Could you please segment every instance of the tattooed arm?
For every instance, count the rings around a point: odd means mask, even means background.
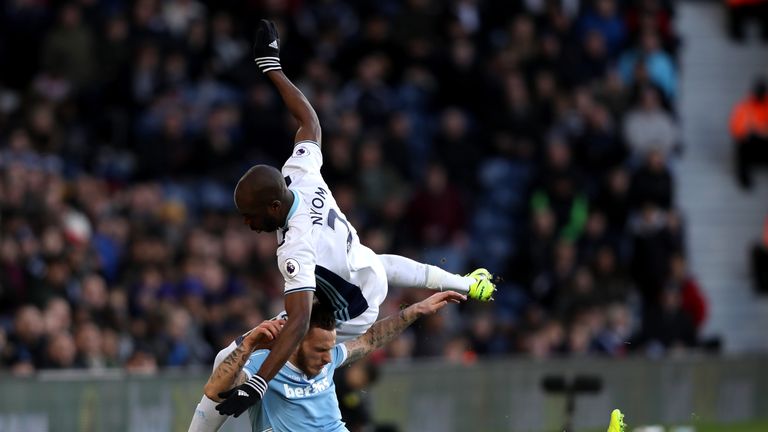
[[[400,311],[398,315],[388,317],[375,323],[366,333],[359,337],[344,343],[348,353],[347,357],[343,364],[348,364],[365,356],[376,349],[381,347],[395,338],[420,317],[435,313],[449,302],[456,303],[467,299],[464,295],[451,291],[445,291],[437,293],[422,301],[412,305]]]
[[[272,341],[276,338],[286,320],[278,320],[276,321],[265,321],[246,334],[241,344],[222,361],[214,370],[204,388],[205,395],[210,399],[216,402],[222,401],[217,395],[241,384],[247,380],[247,375],[241,370],[253,352],[260,349],[270,349]]]

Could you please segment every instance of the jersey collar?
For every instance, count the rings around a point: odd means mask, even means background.
[[[307,380],[309,379],[307,375],[301,370],[296,366],[289,361],[286,361],[286,366],[293,371],[300,374],[300,375],[303,379]]]
[[[295,214],[299,204],[299,196],[297,192],[289,189],[293,194],[294,196],[294,200],[292,205],[286,218],[285,226],[283,226],[283,228],[287,227],[289,219]]]

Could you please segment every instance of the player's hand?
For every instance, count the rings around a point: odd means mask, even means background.
[[[258,375],[253,375],[249,380],[242,384],[227,391],[218,393],[218,397],[224,400],[216,406],[216,410],[222,415],[232,415],[237,418],[251,406],[257,403],[262,399],[267,387],[266,381]]]
[[[254,48],[254,59],[261,71],[264,73],[275,70],[281,70],[279,55],[279,36],[275,24],[271,21],[262,19],[258,25],[256,33]]]
[[[465,295],[452,291],[444,291],[432,295],[426,299],[411,306],[409,309],[413,309],[413,313],[415,313],[417,317],[433,314],[445,306],[449,303],[459,303],[468,299]]]
[[[283,327],[286,321],[283,319],[281,320],[268,320],[261,323],[246,334],[243,340],[243,344],[253,350],[264,349],[270,349],[273,341],[276,339]]]

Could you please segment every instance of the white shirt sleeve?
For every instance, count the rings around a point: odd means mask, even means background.
[[[295,144],[292,155],[287,160],[282,169],[283,176],[302,176],[305,174],[320,174],[320,170],[323,162],[322,153],[319,144],[313,141],[301,141]]]
[[[301,291],[314,291],[316,286],[315,272],[316,258],[311,231],[301,229],[301,227],[312,227],[307,215],[295,215],[289,226],[289,230],[286,232],[284,242],[277,250],[278,267],[285,280],[284,294]],[[307,220],[300,220],[306,218]]]

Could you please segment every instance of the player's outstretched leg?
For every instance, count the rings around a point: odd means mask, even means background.
[[[224,415],[219,414],[215,408],[218,403],[203,395],[195,410],[188,432],[217,432],[229,417]],[[230,345],[220,351],[217,355],[214,362],[213,371],[238,345],[233,341]]]
[[[611,414],[610,422],[608,427],[607,432],[625,432],[626,426],[624,422],[624,414],[618,409],[614,409]]]
[[[438,267],[418,262],[402,256],[385,254],[378,256],[384,267],[387,275],[387,280],[390,285],[405,287],[423,287],[435,290],[452,290],[468,295],[468,297],[482,301],[490,301],[496,288],[492,280],[491,274],[486,269],[478,269],[465,276],[450,273]]]

